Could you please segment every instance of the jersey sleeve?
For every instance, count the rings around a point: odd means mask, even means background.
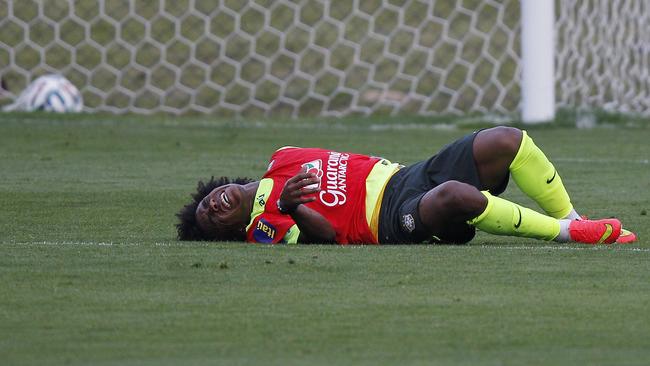
[[[289,233],[289,237],[293,240],[293,233],[290,233],[291,229],[295,224],[291,218],[278,215],[272,215],[262,214],[254,219],[252,227],[247,231],[247,240],[250,242],[272,244],[285,243],[285,237]]]
[[[271,244],[297,244],[300,231],[298,227],[292,219],[288,216],[284,216],[275,217],[275,219],[268,217],[271,215],[259,215],[256,219],[252,228],[247,233],[247,238],[249,242]]]
[[[280,214],[274,206],[267,207],[267,205],[275,205],[273,201],[272,194],[274,182],[269,177],[261,180],[255,196],[250,222],[246,229],[248,242],[272,244],[281,243],[296,244],[300,232],[292,218],[287,215]]]

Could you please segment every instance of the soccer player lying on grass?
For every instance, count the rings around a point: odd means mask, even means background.
[[[276,151],[271,158],[267,171],[260,181],[223,178],[199,184],[192,201],[179,212],[178,236],[180,240],[242,241],[269,243],[395,244],[433,242],[461,244],[474,238],[476,228],[492,234],[533,238],[550,241],[594,244],[627,243],[637,240],[634,234],[622,228],[619,219],[585,220],[574,209],[558,172],[525,131],[509,127],[494,127],[468,135],[446,146],[437,154],[427,160],[405,167],[377,157],[312,148],[285,147]],[[547,214],[543,214],[496,196],[505,191],[510,175],[521,190],[535,201]]]

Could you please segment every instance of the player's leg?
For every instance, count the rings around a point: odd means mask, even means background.
[[[468,224],[468,220],[480,214],[485,208],[486,203],[484,198],[474,186],[456,181],[449,181],[435,187],[424,194],[417,207],[419,219],[426,228],[427,237],[435,236],[444,244],[464,244],[473,239],[475,232],[474,226]]]
[[[457,222],[443,227],[439,233],[438,231],[431,242],[437,244],[465,244],[469,242],[474,238],[476,234],[476,230],[475,226],[471,225],[466,222]]]
[[[573,208],[568,194],[556,169],[525,131],[509,127],[499,127],[480,131],[475,138],[473,146],[474,156],[481,181],[488,190],[497,186],[510,174],[517,185],[524,193],[530,197],[550,216],[557,218],[579,219],[580,217]]]
[[[573,207],[568,194],[556,169],[541,150],[536,145],[526,132],[511,127],[498,127],[478,132],[473,145],[475,159],[480,178],[486,188],[491,190],[498,186],[499,182],[503,181],[509,172],[520,189],[539,204],[546,213],[556,218],[565,218],[573,220],[579,220],[580,216]],[[617,243],[631,243],[636,241],[636,235],[628,230],[623,229]],[[573,226],[578,227],[579,223]]]
[[[559,236],[561,228],[559,220],[539,213],[516,204],[480,191],[471,185],[456,181],[448,181],[428,191],[422,198],[419,205],[419,215],[422,222],[434,236],[444,232],[447,228],[457,226],[464,223],[469,223],[484,231],[494,234],[500,235],[523,236],[546,240],[553,240]]]
[[[585,221],[560,220],[537,212],[509,201],[493,196],[486,191],[481,192],[471,185],[456,181],[448,181],[428,191],[421,199],[418,206],[419,219],[431,235],[437,235],[448,228],[467,222],[486,232],[493,234],[525,237],[545,240],[572,241],[595,244],[600,243],[610,243],[616,240],[620,233],[620,222],[614,219],[597,221],[583,220]]]

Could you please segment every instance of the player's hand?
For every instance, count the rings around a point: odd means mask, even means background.
[[[280,198],[278,203],[283,212],[290,213],[296,210],[299,205],[317,200],[314,194],[320,191],[320,179],[313,173],[306,173],[304,168],[298,174],[286,181],[285,185],[281,193]]]

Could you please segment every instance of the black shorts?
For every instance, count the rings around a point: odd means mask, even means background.
[[[438,153],[429,159],[401,169],[393,175],[387,184],[383,195],[379,219],[379,242],[389,244],[420,243],[431,240],[433,235],[445,242],[463,243],[472,239],[474,235],[474,228],[467,224],[462,224],[444,233],[429,233],[421,222],[418,207],[421,199],[425,193],[444,182],[454,180],[470,184],[478,189],[483,190],[473,155],[473,142],[477,132],[465,136],[446,146]],[[508,183],[508,176],[497,190],[490,190],[491,194],[498,195],[504,191]]]

